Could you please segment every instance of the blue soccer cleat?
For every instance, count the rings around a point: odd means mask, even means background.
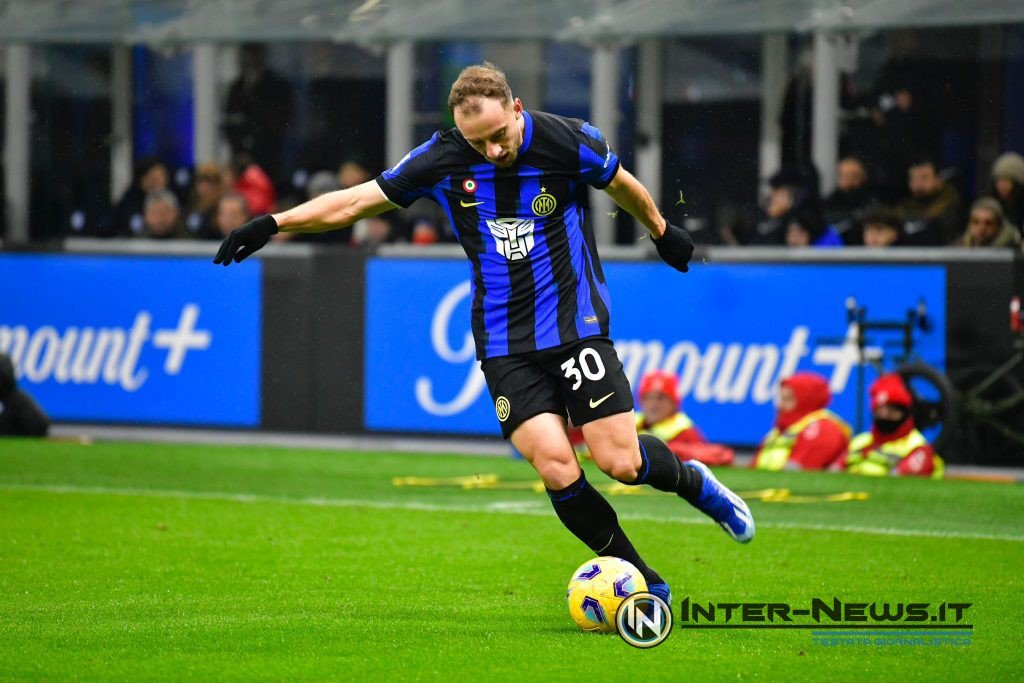
[[[703,480],[702,490],[696,507],[717,522],[732,538],[741,543],[746,543],[753,539],[756,530],[753,517],[747,504],[738,496],[718,481],[709,468],[698,460],[689,460],[682,465],[695,469],[701,473]]]
[[[660,598],[665,601],[665,603],[671,607],[672,601],[671,591],[667,583],[659,583],[657,584],[649,584],[647,592],[648,592]]]

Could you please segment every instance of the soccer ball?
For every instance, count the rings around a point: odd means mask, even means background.
[[[568,585],[567,598],[570,616],[582,630],[610,633],[615,631],[615,618],[622,601],[632,593],[647,591],[646,581],[633,564],[619,558],[606,556],[596,558],[583,564],[574,572]]]

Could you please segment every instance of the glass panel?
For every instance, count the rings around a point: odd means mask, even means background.
[[[111,111],[110,77],[111,73],[110,49],[102,46],[37,46],[32,49],[33,71],[32,96],[30,231],[33,239],[39,240],[71,233],[90,231],[103,221],[109,204]]]

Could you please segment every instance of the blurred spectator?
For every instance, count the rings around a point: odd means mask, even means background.
[[[696,459],[710,465],[731,465],[734,460],[734,451],[724,446],[708,443],[702,432],[682,410],[676,376],[666,371],[653,371],[645,374],[641,380],[639,390],[641,409],[636,415],[637,432],[652,434],[665,442],[675,455],[682,460]]]
[[[408,232],[410,242],[421,244],[437,242],[450,242],[455,241],[454,231],[450,228],[450,224],[446,212],[435,202],[420,200],[407,209],[397,212],[398,217],[405,225]]]
[[[908,184],[911,195],[898,205],[897,210],[903,223],[903,233],[906,243],[913,245],[941,246],[950,245],[959,233],[962,223],[963,207],[961,199],[955,188],[940,178],[935,164],[931,159],[921,158],[908,167]]]
[[[722,212],[719,230],[719,236],[723,244],[727,246],[740,246],[750,243],[755,229],[755,222],[752,213],[730,207]]]
[[[47,434],[50,424],[49,418],[36,402],[24,391],[18,388],[14,366],[11,357],[0,352],[0,436],[32,436],[41,437]]]
[[[352,238],[351,229],[341,229],[312,233],[298,233],[294,232],[280,233],[275,236],[275,240],[326,244],[330,243],[337,244],[348,244]],[[312,199],[327,193],[342,189],[338,179],[338,174],[325,170],[313,173],[308,182],[306,188],[308,198]]]
[[[284,139],[292,112],[292,91],[288,81],[266,67],[266,54],[264,46],[256,44],[244,44],[239,51],[239,64],[240,74],[230,87],[225,107],[223,127],[234,156],[246,156],[262,167],[271,178],[277,179],[281,177],[283,170],[282,160]],[[261,214],[267,212],[253,205],[254,213]]]
[[[991,187],[990,194],[998,200],[1001,206],[1004,217],[1020,231],[1024,231],[1024,157],[1014,152],[1008,152],[997,158],[993,165],[991,175]]]
[[[850,443],[838,466],[851,473],[872,476],[917,476],[935,478],[942,478],[945,464],[916,427],[913,416],[913,398],[899,374],[888,374],[881,377],[869,388],[873,421],[870,431],[855,436]]]
[[[411,242],[418,245],[433,244],[438,242],[440,238],[438,228],[434,223],[426,219],[422,218],[415,221],[413,225]]]
[[[101,231],[103,236],[119,236],[142,235],[145,226],[144,213],[146,197],[149,193],[168,189],[169,173],[166,164],[156,157],[147,157],[139,160],[136,165],[133,183],[125,192],[113,208],[109,221]]]
[[[391,243],[398,241],[397,237],[394,233],[393,225],[387,220],[380,216],[365,219],[366,229],[366,234],[364,238],[356,243],[363,246],[372,247],[382,244]]]
[[[750,236],[749,244],[784,244],[790,218],[798,212],[821,210],[817,194],[817,179],[815,173],[795,168],[783,168],[769,180],[770,192],[761,219]]]
[[[985,197],[978,200],[972,205],[968,221],[968,226],[959,243],[964,246],[971,247],[1018,247],[1021,242],[1021,237],[1015,226],[1006,220],[999,201],[991,197]]]
[[[235,229],[240,227],[250,220],[252,216],[249,210],[248,204],[244,196],[236,193],[228,193],[223,196],[218,203],[216,223],[219,234],[223,237],[227,236]]]
[[[216,225],[216,218],[219,201],[225,192],[223,172],[219,165],[212,163],[203,163],[196,168],[188,215],[186,219],[186,227],[189,234],[200,239],[217,239],[221,237]]]
[[[334,173],[325,170],[314,173],[310,178],[306,188],[308,198],[311,199],[343,188]]]
[[[879,99],[879,105],[874,114],[875,121],[881,132],[881,154],[879,158],[885,170],[884,175],[888,182],[898,184],[908,168],[920,160],[921,155],[930,155],[935,152],[934,135],[931,113],[921,103],[925,101],[924,96],[917,96],[925,88],[919,83],[915,83],[914,69],[906,69],[896,65],[895,72],[886,77],[890,82]]]
[[[885,207],[875,204],[867,209],[862,219],[862,240],[864,245],[868,247],[891,247],[900,245],[902,223],[895,212]]]
[[[346,160],[339,168],[338,175],[338,179],[341,189],[347,189],[366,182],[371,179],[370,173],[359,161],[353,160]]]
[[[170,239],[184,236],[184,227],[180,218],[180,208],[176,195],[168,189],[151,191],[146,197],[144,207],[144,236],[159,239]]]
[[[248,157],[242,156],[236,158],[224,171],[224,183],[226,188],[245,197],[248,204],[248,208],[252,215],[261,215],[273,212],[276,204],[276,191],[271,180],[260,166],[251,162]]]
[[[799,469],[812,470],[826,469],[840,458],[847,447],[851,433],[850,426],[827,408],[832,398],[827,379],[815,373],[804,372],[795,374],[783,380],[780,385],[775,423],[760,445],[751,466],[765,470]]]
[[[801,247],[839,247],[844,245],[840,235],[819,215],[808,211],[801,211],[792,215],[788,223],[786,234],[786,246]]]
[[[846,157],[838,163],[837,187],[824,203],[824,217],[840,236],[845,244],[861,244],[860,234],[857,228],[861,213],[876,200],[875,194],[870,184],[867,170],[863,161],[855,157]]]
[[[801,52],[788,78],[779,119],[781,134],[781,149],[783,163],[788,165],[806,163],[811,157],[811,125],[813,117],[812,103],[813,89],[813,52],[809,47]]]
[[[358,160],[350,159],[341,164],[338,171],[338,179],[341,189],[347,189],[361,184],[370,180],[371,176],[365,167]],[[360,244],[366,242],[369,225],[366,220],[355,222],[351,227],[348,236],[351,242]]]

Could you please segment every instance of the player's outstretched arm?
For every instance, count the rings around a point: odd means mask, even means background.
[[[384,194],[375,180],[371,180],[354,187],[327,193],[281,213],[272,215],[281,232],[322,232],[347,227],[360,220],[378,215],[396,207]]]
[[[616,174],[605,190],[617,205],[638,220],[650,233],[659,254],[664,261],[674,268],[682,272],[687,272],[689,262],[693,252],[693,242],[686,230],[668,223],[658,210],[649,192],[631,173],[620,167]]]
[[[604,190],[619,207],[631,215],[645,227],[650,233],[652,238],[656,239],[664,233],[667,222],[658,210],[652,197],[645,187],[628,171],[620,166],[614,177]]]
[[[264,246],[276,232],[320,232],[347,227],[360,220],[381,214],[396,207],[383,193],[376,181],[372,180],[354,187],[324,194],[281,213],[260,216],[235,230],[224,240],[214,259],[214,263],[228,265],[233,262],[240,262]]]

